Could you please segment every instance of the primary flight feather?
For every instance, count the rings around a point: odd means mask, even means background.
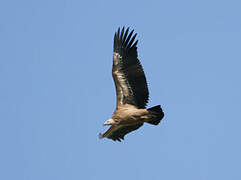
[[[117,141],[115,140],[121,141],[126,134],[139,128],[146,122],[157,126],[164,116],[164,114],[160,105],[147,109],[146,108],[146,104],[148,103],[149,95],[146,79],[143,69],[137,56],[137,46],[138,40],[135,40],[137,34],[133,35],[134,31],[133,29],[129,34],[129,28],[125,29],[123,26],[122,30],[118,29],[114,36],[114,44],[113,61],[112,74],[114,81],[116,89],[116,108],[113,114],[111,119],[108,120],[103,124],[112,126],[103,134],[99,133],[99,138],[103,138],[105,137]]]

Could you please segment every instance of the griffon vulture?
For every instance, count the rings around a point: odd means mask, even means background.
[[[149,94],[145,75],[142,67],[138,59],[137,54],[137,46],[138,40],[135,41],[136,34],[133,35],[134,29],[129,34],[129,28],[125,29],[123,26],[122,30],[118,29],[114,36],[114,45],[113,60],[112,75],[115,83],[117,100],[116,108],[111,118],[103,124],[112,126],[103,134],[99,134],[100,139],[105,137],[114,140],[114,141],[123,139],[126,134],[138,129],[146,122],[153,125],[158,125],[164,116],[164,114],[160,105],[158,105],[148,109],[146,107],[149,98]]]

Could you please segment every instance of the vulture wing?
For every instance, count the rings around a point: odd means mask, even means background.
[[[124,141],[124,136],[129,133],[136,130],[144,124],[142,123],[139,124],[126,126],[122,125],[113,125],[102,135],[103,134],[99,134],[99,138],[101,138],[106,137],[115,141],[117,141],[115,140],[121,141],[122,138]]]
[[[146,79],[143,69],[137,57],[137,47],[136,47],[138,40],[135,41],[136,33],[133,37],[132,35],[134,31],[133,29],[129,34],[129,28],[126,29],[123,27],[120,33],[120,27],[114,36],[114,45],[113,62],[112,75],[115,83],[117,98],[117,106],[124,104],[131,104],[139,108],[145,108],[148,101],[149,95]]]

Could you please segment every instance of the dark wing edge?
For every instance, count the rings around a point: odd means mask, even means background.
[[[144,124],[142,123],[139,124],[126,126],[117,125],[119,126],[113,125],[102,135],[100,132],[99,137],[101,139],[105,137],[106,137],[115,141],[117,140],[118,141],[124,140],[124,136],[129,133],[136,130],[142,126]]]
[[[134,105],[139,108],[145,108],[148,102],[149,96],[148,88],[145,75],[143,69],[137,56],[137,47],[138,40],[135,40],[137,34],[133,35],[134,31],[133,29],[129,34],[129,27],[125,30],[124,26],[121,31],[118,29],[114,36],[114,49],[113,62],[112,75],[115,83],[117,96],[117,108],[119,104],[130,104]]]

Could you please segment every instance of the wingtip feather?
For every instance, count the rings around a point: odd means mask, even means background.
[[[103,137],[104,139],[103,134],[99,133],[98,137],[100,138],[98,139],[103,139]]]

